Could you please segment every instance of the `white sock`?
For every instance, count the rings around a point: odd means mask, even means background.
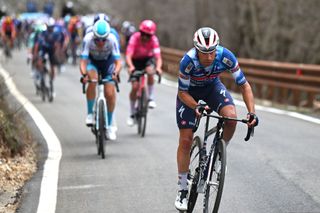
[[[188,173],[179,173],[178,176],[178,180],[179,178],[178,182],[179,190],[188,190],[188,184],[187,179]]]
[[[154,85],[148,85],[148,88],[149,100],[154,100]]]
[[[136,112],[135,105],[135,101],[130,100],[130,109],[131,115],[134,115]]]

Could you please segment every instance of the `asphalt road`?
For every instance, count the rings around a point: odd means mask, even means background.
[[[129,115],[129,108],[128,97],[129,87],[125,70],[122,71],[120,90],[117,101],[116,116],[118,128],[118,137],[117,141],[108,142],[106,149],[106,159],[102,160],[96,153],[93,135],[85,125],[86,106],[85,97],[82,93],[78,68],[71,65],[66,65],[66,72],[57,76],[55,84],[57,95],[53,103],[42,102],[40,97],[36,96],[29,68],[26,63],[26,50],[13,53],[14,58],[2,65],[11,75],[19,90],[33,103],[46,119],[60,140],[62,149],[62,156],[60,164],[57,201],[56,208],[56,213],[85,213],[89,212],[102,213],[122,213],[126,212],[143,213],[157,212],[162,213],[177,212],[174,207],[174,201],[176,194],[177,175],[176,168],[176,150],[178,143],[178,129],[175,122],[175,102],[177,89],[163,84],[156,86],[157,108],[149,111],[146,138],[140,138],[136,133],[136,128],[126,126],[126,119]],[[254,137],[248,142],[243,141],[246,132],[245,125],[238,125],[234,138],[228,148],[228,167],[220,212],[232,213],[237,212],[243,213],[298,212],[320,212],[320,172],[319,168],[320,160],[320,125],[291,117],[258,110],[257,113],[261,121]],[[21,212],[36,212],[39,193],[39,181],[41,181],[41,169],[25,190]],[[243,118],[246,113],[244,107],[237,106],[238,116]]]

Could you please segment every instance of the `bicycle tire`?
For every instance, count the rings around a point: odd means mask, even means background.
[[[216,145],[214,153],[213,160],[211,166],[211,172],[209,178],[209,182],[206,189],[204,197],[204,205],[205,211],[203,212],[210,213],[217,213],[219,209],[221,199],[223,190],[225,177],[226,163],[226,145],[224,141],[223,140],[219,140]],[[221,167],[219,165],[220,163]]]
[[[139,136],[141,133],[141,123],[142,119],[141,121],[142,113],[142,103],[141,99],[142,101],[141,97],[139,97],[138,102],[136,116],[137,125],[137,129]],[[141,95],[142,97],[142,94]]]
[[[148,102],[145,89],[143,91],[142,89],[142,94],[141,98],[142,104],[142,109],[141,122],[140,120],[141,124],[141,137],[144,137],[145,136],[147,120],[148,106]]]
[[[188,177],[189,189],[188,209],[187,213],[191,213],[192,212],[196,203],[198,195],[197,191],[197,187],[200,173],[199,174],[200,162],[200,156],[201,144],[202,144],[201,140],[199,136],[195,136],[191,147],[190,156],[190,160]]]
[[[105,157],[105,121],[105,108],[104,103],[103,101],[99,101],[98,107],[99,107],[98,115],[99,129],[98,129],[99,151],[103,160]]]
[[[41,76],[40,89],[42,101],[45,101],[46,99],[46,88],[43,74],[41,74]]]

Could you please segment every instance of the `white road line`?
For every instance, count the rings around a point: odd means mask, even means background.
[[[40,194],[38,206],[37,213],[55,213],[56,204],[57,196],[57,191],[59,168],[60,161],[62,154],[60,142],[52,129],[41,114],[32,103],[19,92],[16,87],[8,72],[3,69],[0,64],[0,72],[3,77],[8,88],[13,96],[23,105],[25,109],[30,115],[34,121],[41,132],[47,144],[48,148],[48,155],[44,165],[44,169],[41,184]]]
[[[256,105],[256,109],[259,110],[273,113],[275,114],[284,115],[300,119],[306,121],[311,122],[316,124],[320,124],[320,119],[315,118],[310,116],[304,115],[300,113],[289,111],[277,109],[275,108],[258,105]],[[178,87],[178,83],[173,81],[168,80],[163,77],[162,78],[161,83],[168,86],[173,87]],[[234,100],[234,103],[239,106],[245,107],[245,103],[242,101],[238,100]]]

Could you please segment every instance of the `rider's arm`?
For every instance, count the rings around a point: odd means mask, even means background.
[[[80,58],[80,71],[81,75],[85,75],[87,74],[87,70],[86,69],[89,57],[89,45],[91,40],[89,39],[91,39],[89,34],[87,34],[84,39],[81,53]]]
[[[186,91],[179,90],[178,93],[178,98],[185,104],[190,108],[193,109],[195,109],[197,105],[197,103],[191,95]]]
[[[132,35],[129,40],[126,51],[126,61],[128,68],[128,72],[131,73],[135,68],[135,67],[132,61],[132,57],[135,49],[136,37],[137,36]]]
[[[162,72],[162,60],[161,56],[157,58],[156,59],[156,71],[160,72],[158,73],[161,74]]]
[[[247,109],[249,113],[255,113],[255,109],[254,98],[252,90],[250,85],[247,81],[246,83],[240,86],[240,87],[244,102],[245,102]]]
[[[86,59],[80,59],[80,72],[82,76],[83,74],[83,76],[87,75],[87,70],[86,69],[88,60]]]
[[[193,63],[191,59],[188,55],[184,55],[184,56],[180,62],[180,68],[178,80],[178,98],[185,104],[189,107],[193,109],[195,109],[197,105],[197,103],[192,96],[188,92],[190,84],[190,73],[192,73],[194,68],[194,67]]]
[[[114,72],[116,76],[119,75],[119,74],[121,70],[121,60],[119,59],[117,60],[115,60],[114,64],[115,62],[115,68]]]
[[[151,38],[153,42],[153,50],[156,60],[156,71],[159,71],[161,75],[162,71],[162,59],[161,55],[160,44],[158,38],[155,36],[154,36]]]

